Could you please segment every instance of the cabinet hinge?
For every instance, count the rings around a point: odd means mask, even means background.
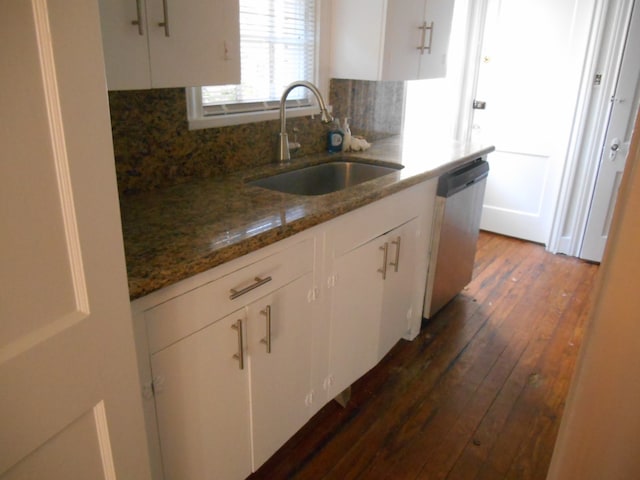
[[[306,395],[304,403],[306,404],[304,405],[308,407],[312,406],[312,405],[314,401],[314,392],[313,390]]]
[[[334,379],[333,375],[328,375],[323,381],[323,389],[327,391],[331,388],[330,387],[334,384]]]
[[[153,382],[149,382],[147,383],[142,385],[142,395],[144,399],[149,399],[153,398],[155,393],[154,388]]]
[[[332,288],[335,287],[337,280],[337,274],[332,274],[334,275],[330,275],[327,279],[327,286],[328,288]]]
[[[308,291],[307,298],[308,303],[312,303],[312,302],[316,301],[319,295],[319,291],[317,287],[313,287]]]
[[[156,394],[162,391],[164,384],[164,378],[159,376],[154,376],[149,383],[143,384],[142,388],[143,398],[148,399],[153,398]]]

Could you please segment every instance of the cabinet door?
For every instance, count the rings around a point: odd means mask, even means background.
[[[332,15],[331,76],[337,78],[343,78],[363,80],[380,80],[384,45],[386,0],[333,0]]]
[[[147,0],[149,47],[149,55],[151,66],[151,88],[180,87],[240,83],[240,73],[239,0],[219,0],[214,2],[206,0]],[[166,28],[160,23],[169,23]]]
[[[444,77],[446,73],[446,55],[448,48],[454,2],[450,0],[341,0],[333,3],[332,77],[371,80],[400,81]],[[424,29],[432,23],[434,28]],[[431,49],[419,49],[422,45]]]
[[[388,0],[384,46],[382,80],[414,80],[418,78],[419,71],[420,55],[418,48],[422,39],[422,31],[418,28],[422,26],[425,12],[425,0]]]
[[[144,0],[99,0],[100,15],[104,56],[107,78],[107,86],[110,90],[151,88],[151,76],[148,53],[148,42]],[[140,25],[132,24],[135,22],[140,21]]]
[[[423,53],[418,52],[419,56],[419,66],[418,79],[439,78],[446,76],[446,70],[447,56],[453,15],[454,1],[448,0],[426,0],[426,6],[424,18],[428,25],[432,23],[432,30],[427,30],[425,36],[425,44],[430,46],[430,52],[425,50]]]
[[[388,352],[407,332],[411,321],[415,315],[422,315],[419,303],[422,297],[422,292],[416,295],[415,282],[417,254],[416,250],[417,246],[418,220],[414,219],[409,222],[395,229],[386,235],[385,240],[389,246],[387,269],[387,277],[384,283],[384,290],[380,330],[378,360],[385,356]],[[418,299],[418,305],[414,305]]]
[[[312,274],[310,273],[248,306],[248,345],[251,379],[251,410],[253,441],[253,469],[256,470],[310,418],[311,360],[312,304],[311,300]]]
[[[239,353],[239,331],[235,328],[239,321],[246,325],[243,309],[154,354],[151,359],[154,382],[157,417],[165,480],[174,480],[208,478],[242,479],[250,474],[251,458],[250,454],[249,391],[248,368],[241,369],[239,359],[233,357]]]
[[[382,80],[412,80],[444,77],[446,73],[446,65],[454,2],[450,0],[388,0],[387,21],[386,26],[384,58]]]
[[[240,74],[239,0],[221,0],[214,2],[203,0],[100,0],[100,11],[108,90],[121,90],[178,87],[240,83]]]
[[[330,358],[330,396],[334,397],[374,366],[377,360],[383,285],[382,273],[378,271],[384,264],[383,240],[379,237],[333,260],[335,284],[332,289],[331,297]]]

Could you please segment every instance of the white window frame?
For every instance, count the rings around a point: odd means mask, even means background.
[[[201,87],[186,87],[187,113],[189,130],[193,130],[237,125],[279,119],[279,101],[263,102],[258,109],[249,111],[230,111],[237,109],[232,107],[227,114],[205,116],[202,101],[202,92]],[[322,64],[321,55],[330,49],[324,47],[322,41],[328,36],[321,33],[328,30],[327,21],[329,17],[326,4],[331,2],[324,2],[320,0],[316,0],[316,33],[314,66],[315,76],[313,82],[318,86],[324,97],[328,98],[328,88],[324,88],[324,82],[328,84],[328,80],[323,81],[325,76],[320,70]],[[320,110],[314,98],[311,105],[301,105],[305,101],[291,100],[287,101],[287,118],[315,115],[319,114]],[[242,104],[229,104],[237,107]]]

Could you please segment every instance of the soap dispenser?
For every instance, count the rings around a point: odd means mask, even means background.
[[[336,117],[333,124],[331,129],[328,133],[328,152],[332,153],[341,152],[343,148],[343,144],[344,134],[340,126],[339,121]]]

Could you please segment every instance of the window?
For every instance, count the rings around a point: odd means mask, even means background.
[[[287,85],[296,80],[315,81],[316,23],[316,0],[240,0],[241,85],[207,86],[188,89],[190,110],[189,115],[191,128],[204,128],[208,126],[228,125],[277,118],[280,96]],[[307,114],[314,113],[317,109],[311,109],[312,102],[307,89],[296,89],[288,96],[288,108],[297,107]]]

